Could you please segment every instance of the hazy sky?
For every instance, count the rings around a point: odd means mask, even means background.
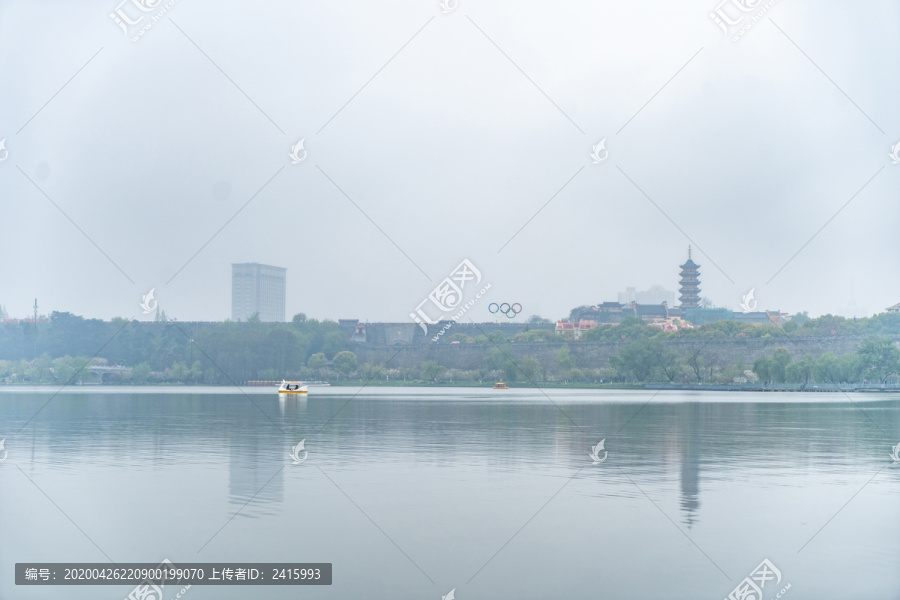
[[[148,15],[126,35],[110,17],[119,0],[35,2],[0,0],[0,136],[9,154],[0,165],[0,301],[12,316],[28,316],[36,296],[42,313],[58,310],[107,319],[116,316],[144,318],[137,303],[151,287],[170,318],[219,321],[230,316],[231,262],[259,262],[288,268],[287,314],[400,321],[465,257],[478,266],[492,290],[468,316],[488,320],[488,302],[520,302],[526,316],[562,317],[574,306],[617,299],[617,291],[660,284],[673,291],[690,242],[702,272],[703,297],[736,310],[742,294],[755,287],[760,308],[843,313],[854,303],[870,315],[900,301],[900,168],[888,155],[900,139],[900,3],[888,0],[859,3],[779,0],[735,43],[709,18],[720,0],[523,2],[462,0],[446,15],[437,1],[321,2],[177,0],[135,43],[130,38],[166,4],[143,13],[129,0],[119,8],[131,19]],[[605,137],[608,160],[594,165],[590,149]],[[302,137],[307,157],[294,165],[287,154]],[[730,1],[720,8],[731,18],[759,13],[763,4],[744,14]]]

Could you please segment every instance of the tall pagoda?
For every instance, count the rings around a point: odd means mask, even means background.
[[[682,309],[699,307],[700,303],[699,270],[699,265],[692,261],[691,256],[691,248],[689,245],[688,252],[688,261],[680,266],[680,294],[679,298]]]

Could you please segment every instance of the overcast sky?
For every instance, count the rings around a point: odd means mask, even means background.
[[[259,262],[287,268],[287,313],[314,317],[401,321],[464,257],[474,262],[491,285],[490,295],[467,315],[488,321],[488,302],[520,302],[526,316],[563,317],[573,306],[615,299],[627,286],[675,289],[689,243],[700,266],[704,298],[738,311],[742,294],[755,287],[760,309],[796,311],[871,314],[900,301],[900,168],[888,155],[900,139],[900,4],[892,0],[857,2],[778,0],[736,43],[709,18],[719,0],[522,2],[462,0],[445,14],[437,1],[321,2],[179,0],[134,43],[132,38],[164,5],[143,13],[129,0],[119,8],[131,19],[147,15],[125,35],[111,17],[119,0],[40,2],[0,0],[0,136],[8,153],[0,166],[0,302],[13,317],[29,315],[36,296],[43,315],[55,310],[102,318],[143,318],[138,303],[151,287],[170,318],[220,321],[231,316],[231,262]],[[605,137],[608,159],[594,165],[591,148]],[[296,165],[287,154],[302,137],[307,156]],[[733,19],[761,11],[742,13],[730,0],[721,9]]]

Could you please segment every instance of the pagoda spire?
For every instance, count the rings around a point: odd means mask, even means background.
[[[689,244],[688,253],[688,258],[686,262],[680,266],[680,294],[679,298],[682,308],[695,308],[699,307],[700,299],[700,295],[699,265],[693,262],[691,256],[691,247]]]

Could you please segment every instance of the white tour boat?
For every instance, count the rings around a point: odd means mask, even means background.
[[[309,389],[300,381],[287,381],[283,380],[278,391],[279,394],[307,394]]]

